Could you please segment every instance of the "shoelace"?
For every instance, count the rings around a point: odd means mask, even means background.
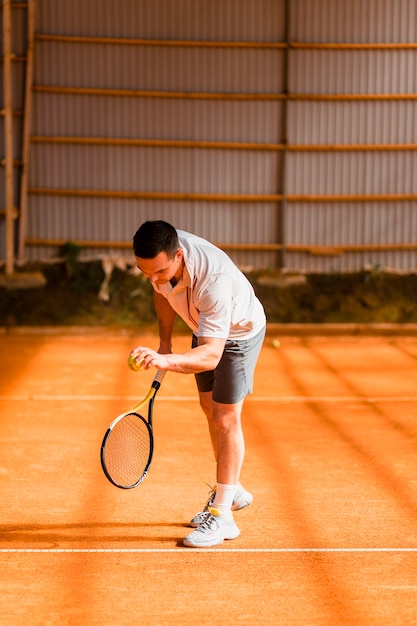
[[[205,514],[205,518],[203,522],[200,523],[197,530],[203,532],[206,530],[211,530],[212,528],[212,523],[214,522],[217,527],[220,527],[219,519],[215,516],[208,510]]]
[[[200,515],[202,520],[199,524],[205,523],[207,519],[207,517],[211,515],[209,508],[209,507],[213,505],[215,496],[215,489],[213,489],[209,498],[203,510],[199,515]]]
[[[207,502],[202,512],[204,514],[210,513],[209,512],[209,507],[213,504],[215,497],[216,488],[214,487],[210,487],[212,486],[208,484],[206,485],[210,488],[209,495]]]

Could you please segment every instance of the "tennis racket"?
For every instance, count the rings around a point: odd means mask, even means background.
[[[103,440],[101,448],[101,464],[105,475],[112,484],[121,489],[130,489],[139,485],[146,477],[151,464],[154,447],[154,441],[152,425],[152,417],[154,400],[166,372],[158,369],[149,391],[143,400],[129,412],[121,414],[109,426]],[[148,414],[146,419],[137,412],[147,406]]]

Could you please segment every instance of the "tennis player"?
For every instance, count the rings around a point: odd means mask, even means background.
[[[206,505],[189,523],[194,529],[184,540],[184,545],[197,548],[219,545],[226,539],[235,539],[240,533],[233,516],[233,511],[244,508],[252,502],[253,497],[239,482],[245,451],[245,446],[241,423],[241,416],[244,399],[252,390],[254,370],[265,336],[266,320],[264,310],[249,281],[224,252],[209,242],[193,234],[176,229],[165,221],[144,222],[133,237],[133,247],[137,265],[153,286],[155,307],[159,323],[159,335],[160,343],[158,351],[145,346],[136,346],[130,354],[142,360],[144,367],[195,375],[202,409],[207,418],[217,469],[217,481]],[[193,332],[191,349],[182,354],[172,353],[172,334],[177,313]]]

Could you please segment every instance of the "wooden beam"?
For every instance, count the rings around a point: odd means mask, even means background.
[[[32,91],[34,60],[35,11],[36,7],[36,0],[28,0],[27,41],[27,60],[25,82],[25,103],[23,125],[22,148],[22,170],[20,182],[20,215],[18,237],[18,259],[23,262],[25,255],[25,244],[27,217],[28,195],[28,176],[29,160],[30,138],[30,128],[32,113]]]
[[[14,9],[22,9],[26,10],[27,8],[27,4],[23,2],[12,2],[11,4],[11,8]],[[1,8],[1,3],[0,6]]]
[[[13,207],[12,216],[13,216],[13,220],[16,220],[19,216],[19,212],[17,208],[18,207]],[[6,210],[4,209],[0,209],[0,216],[2,217],[6,217]]]
[[[287,96],[291,101],[335,101],[333,102],[342,101],[393,101],[410,100],[412,101],[417,100],[417,93],[397,93],[391,94],[387,93],[385,94],[381,93],[375,94],[348,94],[344,93],[340,94],[301,94],[292,93]]]
[[[116,146],[133,147],[149,147],[207,149],[251,150],[266,151],[279,151],[284,149],[284,144],[245,142],[231,142],[188,140],[135,139],[131,138],[111,138],[89,137],[38,136],[31,136],[31,143],[46,144],[81,145]]]
[[[13,110],[13,117],[22,117],[23,115],[23,111],[21,110]],[[0,116],[3,117],[4,117],[5,113],[4,107],[3,109],[0,109]]]
[[[280,202],[283,194],[221,194],[174,192],[140,191],[77,189],[47,188],[28,188],[28,193],[34,195],[98,198],[119,198],[129,200],[148,200],[225,202]],[[394,202],[417,201],[417,194],[353,194],[327,195],[321,194],[313,195],[289,194],[285,197],[289,203],[305,203],[380,202]]]
[[[392,252],[417,251],[417,243],[366,244],[349,245],[351,244],[333,246],[327,245],[291,244],[285,244],[285,250],[296,253],[307,253],[320,256],[337,255],[350,252],[354,253],[367,252]],[[284,246],[278,243],[241,243],[221,242],[215,244],[224,250],[237,251],[270,252],[274,252],[282,250]],[[70,240],[75,244],[83,248],[93,248],[126,249],[131,250],[132,242],[122,241]],[[49,247],[61,247],[68,241],[64,239],[32,238],[26,238],[26,245],[38,247],[42,246]]]
[[[315,144],[309,145],[305,144],[293,145],[288,145],[288,150],[292,152],[359,152],[406,151],[413,151],[417,150],[417,143],[402,143],[400,144]]]
[[[12,53],[11,56],[11,61],[14,62],[19,62],[21,63],[26,61],[26,57],[18,55]],[[4,56],[2,57],[0,57],[0,63],[3,63],[4,61]]]
[[[38,93],[42,93],[70,95],[127,97],[142,98],[177,99],[206,100],[243,100],[272,101],[283,100],[286,95],[277,93],[237,93],[199,92],[159,91],[118,89],[104,88],[69,87],[38,85],[34,85],[33,90]]]
[[[417,151],[417,143],[385,144],[287,144],[267,143],[187,140],[144,139],[138,138],[118,138],[67,136],[46,136],[34,135],[30,138],[32,143],[43,144],[85,145],[137,147],[212,149],[237,150],[270,151],[282,151],[286,149],[291,152],[336,152],[385,151]]]
[[[10,0],[3,0],[3,46],[4,50],[3,69],[4,113],[5,163],[5,215],[6,219],[5,238],[6,264],[5,269],[6,275],[12,275],[14,271],[14,215],[13,217],[14,203],[13,169],[13,127],[12,120],[13,116],[12,105],[11,45],[11,5]]]
[[[417,100],[417,93],[407,93],[349,94],[345,93],[339,94],[313,94],[291,93],[287,95],[282,93],[244,93],[194,92],[137,90],[102,88],[70,87],[39,85],[35,85],[33,90],[38,93],[44,93],[70,95],[121,97],[168,99],[213,100],[219,100],[226,101],[230,100],[243,101],[282,101],[287,98],[292,101],[399,101],[408,100],[413,101]]]
[[[75,36],[55,35],[38,33],[36,36],[37,41],[77,44],[95,44],[158,47],[218,48],[245,49],[285,49],[287,45],[283,42],[267,42],[245,41],[222,41],[206,40],[202,41],[192,40],[147,39],[98,37],[90,36]]]
[[[342,194],[338,195],[301,195],[293,194],[287,196],[287,201],[295,203],[326,203],[373,202],[403,202],[408,201],[413,202],[417,200],[417,194],[356,194],[346,195]]]
[[[322,50],[329,51],[327,50],[338,51],[376,51],[386,50],[390,51],[397,50],[417,50],[417,42],[391,43],[340,43],[332,42],[328,43],[314,42],[291,42],[290,48],[302,50]]]
[[[274,202],[281,201],[282,197],[280,194],[266,194],[262,195],[254,194],[220,194],[198,193],[168,192],[125,191],[121,190],[98,190],[76,189],[46,188],[29,188],[28,193],[35,195],[39,195],[98,198],[119,198],[127,200],[156,200],[179,201],[196,201],[219,202]]]
[[[347,42],[343,43],[331,42],[327,43],[317,42],[287,42],[265,41],[261,42],[251,41],[180,40],[131,38],[98,37],[90,36],[74,36],[38,33],[35,38],[40,41],[75,44],[95,44],[158,47],[218,48],[247,49],[271,49],[279,50],[288,48],[295,50],[325,50],[348,51],[401,50],[417,50],[417,43],[413,42],[387,43],[359,43]]]

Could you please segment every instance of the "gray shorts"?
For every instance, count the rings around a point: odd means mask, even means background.
[[[254,373],[256,364],[265,336],[265,328],[254,337],[248,340],[227,340],[223,354],[218,365],[214,370],[202,372],[195,375],[199,392],[211,392],[214,401],[225,404],[234,404],[244,399],[246,395],[252,392]],[[193,334],[192,348],[197,347],[197,337]]]

